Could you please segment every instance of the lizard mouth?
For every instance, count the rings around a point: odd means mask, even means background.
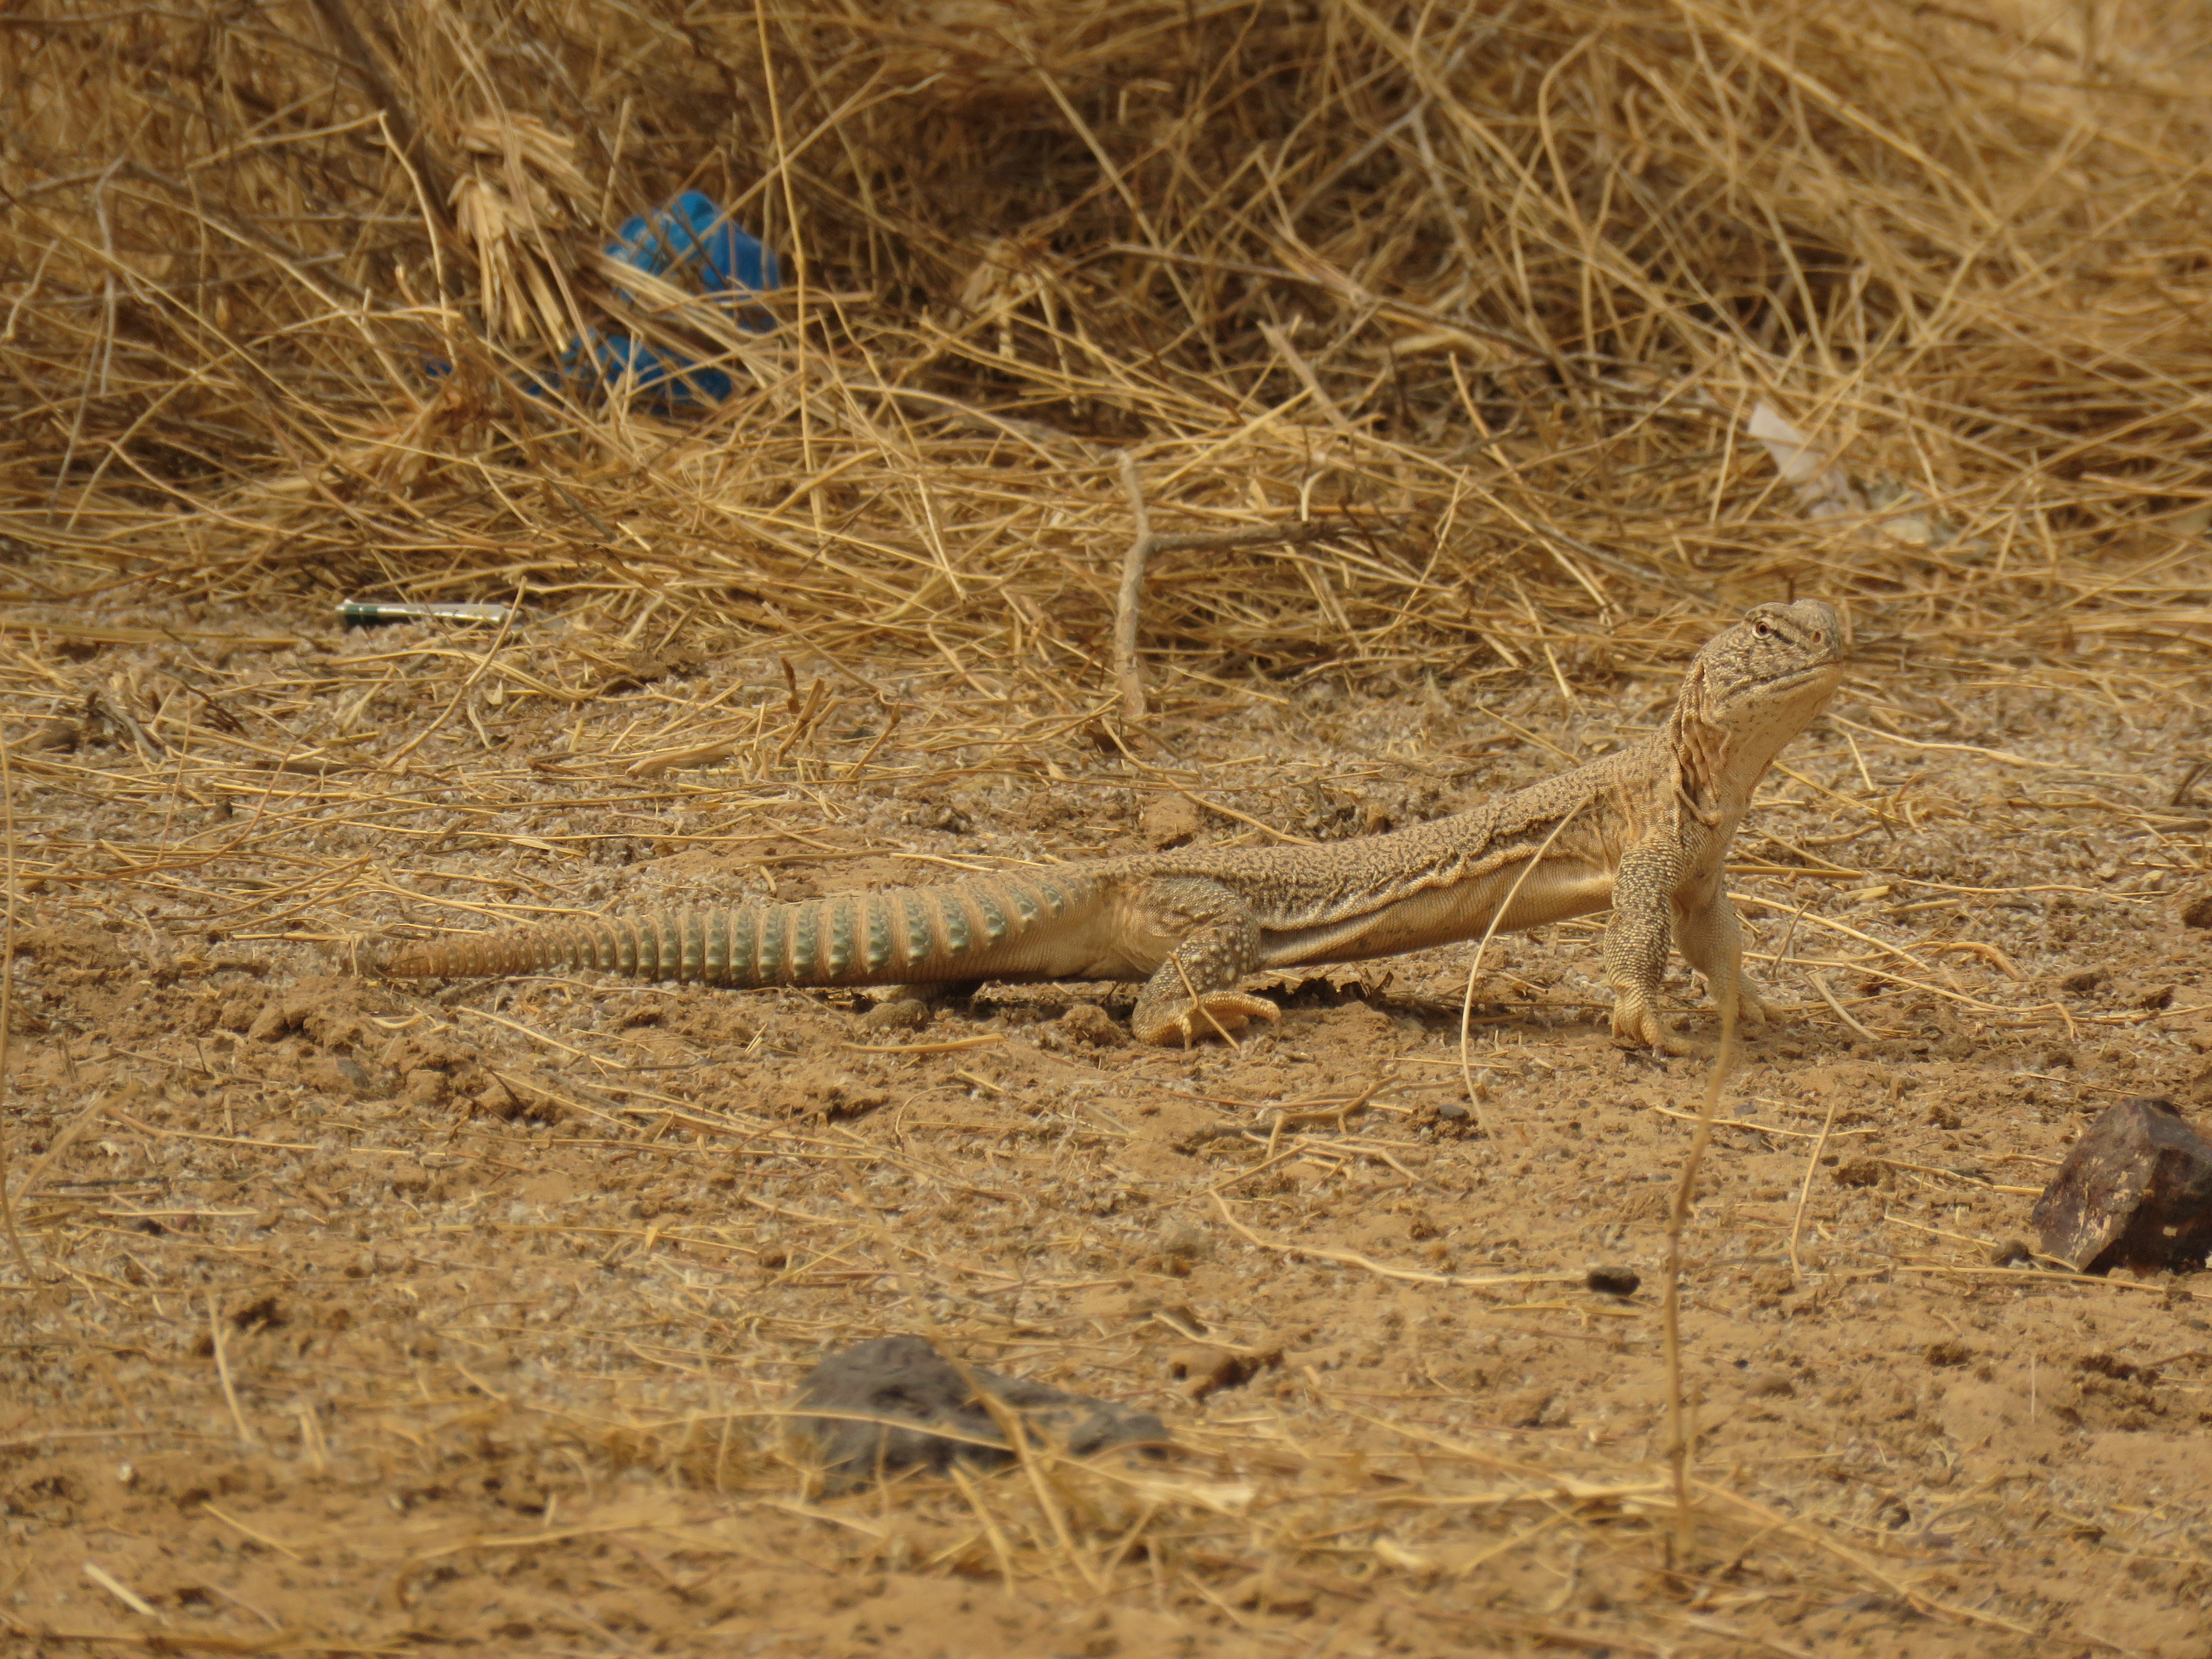
[[[1760,682],[1762,688],[1769,690],[1784,689],[1808,683],[1839,672],[1846,665],[1844,658],[1838,656],[1778,673]]]
[[[1823,702],[1837,688],[1847,663],[1840,654],[1814,663],[1802,664],[1743,684],[1721,707],[1730,711],[1741,708],[1748,702],[1765,702],[1776,698],[1791,698],[1796,692],[1820,690]]]

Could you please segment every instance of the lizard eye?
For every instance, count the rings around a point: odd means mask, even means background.
[[[1753,630],[1755,637],[1764,639],[1771,636],[1773,631],[1769,623],[1762,619],[1754,623]]]

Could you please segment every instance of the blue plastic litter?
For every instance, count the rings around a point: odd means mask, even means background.
[[[665,207],[629,220],[605,251],[610,257],[632,268],[694,287],[701,294],[761,295],[781,286],[780,262],[775,251],[731,222],[722,207],[702,192],[686,190]],[[659,409],[700,408],[726,400],[736,388],[730,373],[619,335],[592,335],[571,343],[554,368],[522,381],[532,395],[547,395],[568,381],[608,386],[628,378],[634,398]],[[736,320],[747,332],[767,333],[775,327],[775,319],[763,307],[739,307]],[[430,359],[424,369],[434,380],[452,373],[450,363]]]
[[[715,201],[696,191],[685,191],[664,210],[629,220],[606,250],[609,256],[633,267],[662,276],[688,275],[704,293],[739,292],[762,293],[781,286],[780,264],[774,252],[731,222]],[[773,319],[756,307],[743,320],[750,331],[763,332],[773,327]]]
[[[781,286],[780,264],[775,252],[732,222],[718,204],[701,191],[685,191],[663,209],[629,219],[605,250],[610,257],[634,268],[676,281],[687,280],[702,294],[760,294]],[[638,395],[665,405],[705,404],[726,400],[734,389],[731,375],[718,368],[696,367],[692,360],[639,343],[623,335],[594,337],[591,360],[599,379],[609,381],[630,374]],[[759,307],[740,310],[738,324],[749,332],[768,332],[775,325],[773,317]],[[562,359],[566,372],[580,373],[580,348],[574,347]]]

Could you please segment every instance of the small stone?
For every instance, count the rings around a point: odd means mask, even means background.
[[[1498,1409],[1499,1420],[1505,1427],[1534,1428],[1542,1426],[1555,1399],[1554,1390],[1538,1384],[1506,1395],[1499,1401]]]
[[[1065,1009],[1057,1024],[1061,1033],[1072,1041],[1096,1048],[1120,1046],[1128,1041],[1127,1034],[1103,1009],[1093,1004],[1076,1003]]]
[[[860,1024],[864,1029],[873,1031],[907,1031],[922,1029],[931,1023],[932,1011],[929,1002],[918,999],[897,997],[875,1004],[862,1015]]]
[[[1297,1618],[1311,1614],[1318,1601],[1315,1589],[1279,1578],[1273,1571],[1263,1570],[1249,1575],[1229,1588],[1223,1599],[1233,1607],[1253,1608],[1261,1613]]]
[[[1139,811],[1139,833],[1146,843],[1157,850],[1167,850],[1187,845],[1206,829],[1208,817],[1203,809],[1184,796],[1170,794],[1155,797]]]
[[[1455,1101],[1445,1101],[1437,1107],[1437,1115],[1439,1121],[1455,1123],[1468,1121],[1472,1116],[1471,1109],[1464,1103]]]
[[[1169,1223],[1161,1231],[1159,1249],[1162,1258],[1188,1263],[1211,1259],[1215,1252],[1214,1241],[1206,1232],[1187,1221],[1178,1218]]]
[[[1620,1297],[1633,1296],[1640,1287],[1640,1276],[1633,1268],[1615,1266],[1594,1267],[1589,1270],[1586,1278],[1587,1289],[1595,1293]]]
[[[1182,1392],[1192,1400],[1202,1400],[1218,1392],[1241,1386],[1264,1370],[1281,1363],[1282,1352],[1240,1352],[1210,1344],[1188,1344],[1170,1349],[1166,1356],[1169,1375],[1183,1384]]]
[[[299,1028],[309,1009],[296,999],[272,1000],[263,1005],[247,1029],[246,1035],[255,1042],[270,1042]]]
[[[1881,1184],[1886,1173],[1884,1165],[1874,1159],[1859,1159],[1838,1165],[1832,1173],[1832,1178],[1838,1185],[1850,1188],[1870,1188]]]
[[[21,747],[27,750],[75,750],[83,740],[82,728],[76,720],[54,716],[47,720],[21,741]]]
[[[556,1101],[529,1086],[496,1079],[473,1097],[477,1110],[507,1121],[528,1120],[557,1122],[566,1114]]]
[[[1771,1305],[1798,1289],[1796,1274],[1787,1264],[1776,1263],[1756,1268],[1749,1276],[1749,1285],[1755,1303],[1763,1305]]]
[[[2197,896],[2187,902],[2181,912],[2181,920],[2186,927],[2201,929],[2212,929],[2212,890]]]
[[[2033,1248],[2024,1242],[2015,1239],[2001,1242],[1991,1247],[1988,1255],[1990,1264],[1999,1267],[2009,1267],[2018,1265],[2032,1265],[2034,1258]]]

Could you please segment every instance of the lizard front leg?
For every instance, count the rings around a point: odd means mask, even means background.
[[[1717,1007],[1724,1009],[1729,987],[1734,988],[1739,1024],[1758,1023],[1772,1018],[1760,994],[1741,969],[1741,922],[1727,894],[1723,879],[1717,874],[1708,891],[1677,898],[1675,934],[1678,947],[1689,965],[1705,976]]]
[[[1139,1042],[1159,1046],[1183,1046],[1209,1035],[1229,1036],[1253,1018],[1276,1021],[1280,1011],[1273,1002],[1237,990],[1238,981],[1259,967],[1261,929],[1250,909],[1238,896],[1218,883],[1198,879],[1162,879],[1148,882],[1133,896],[1139,914],[1131,925],[1179,940],[1142,991],[1132,1018],[1132,1030]]]
[[[1670,828],[1646,836],[1622,857],[1615,872],[1613,915],[1605,939],[1604,977],[1617,996],[1611,1019],[1613,1041],[1626,1047],[1650,1047],[1669,1054],[1686,1054],[1690,1050],[1674,1033],[1661,1012],[1660,992],[1672,937],[1675,892],[1682,874],[1683,854]]]

